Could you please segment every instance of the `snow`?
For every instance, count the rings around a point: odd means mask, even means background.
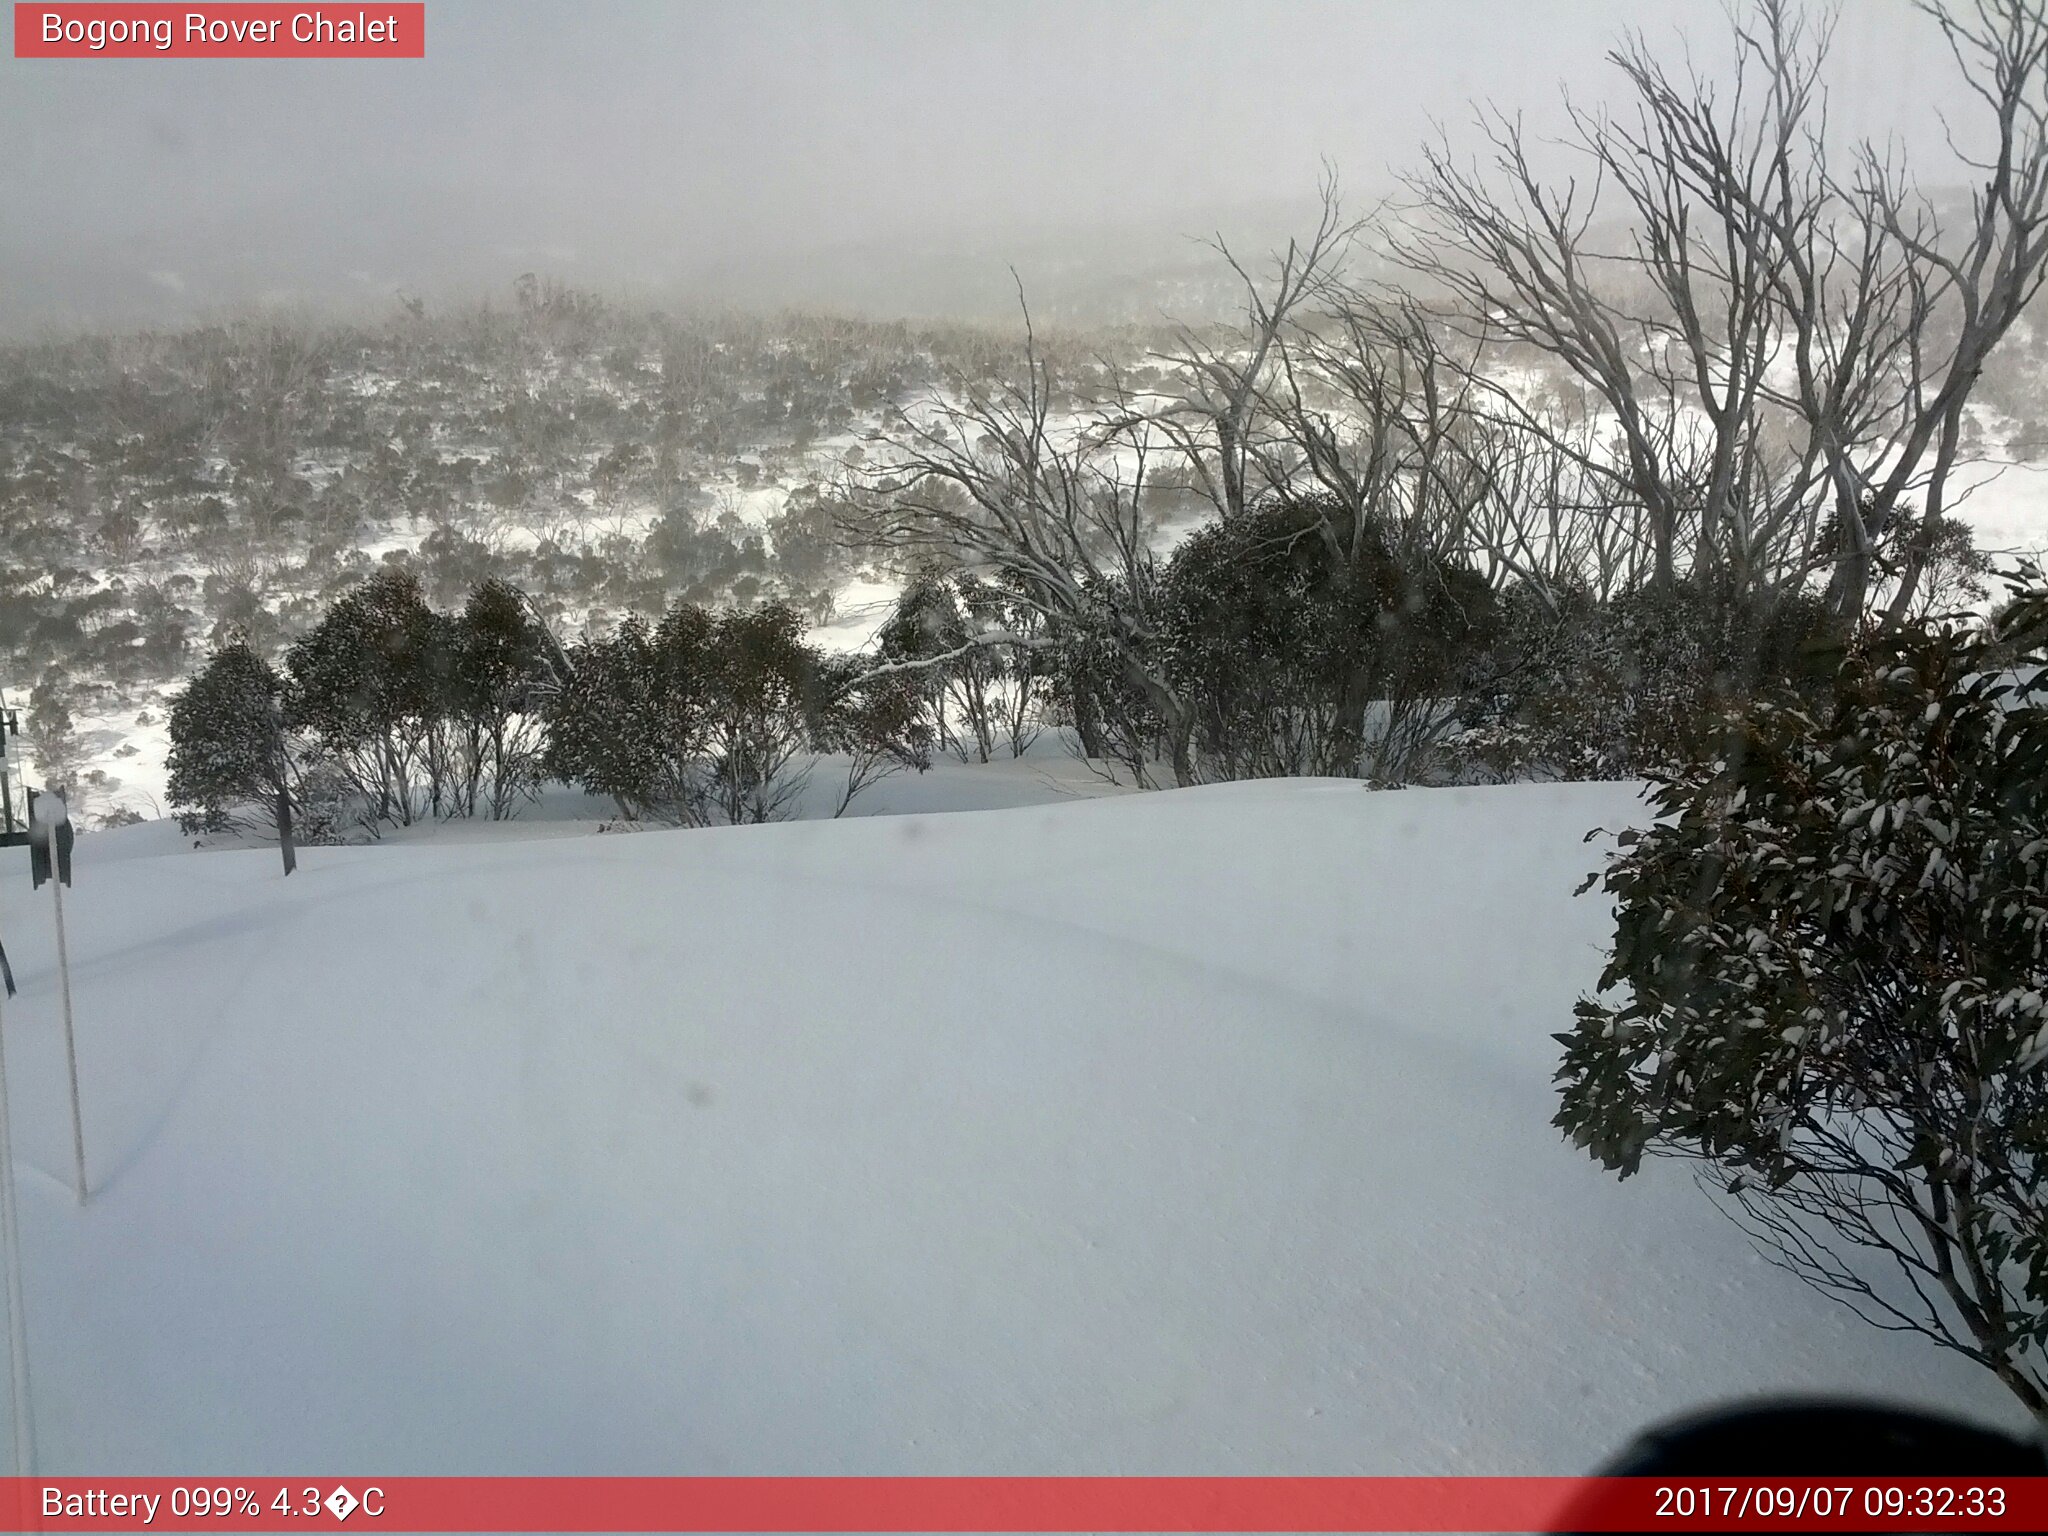
[[[1016,764],[1001,781],[1035,806],[622,836],[557,825],[304,852],[287,881],[272,849],[197,854],[165,823],[81,836],[67,905],[93,1202],[73,1205],[48,889],[30,896],[23,850],[0,852],[0,920],[23,992],[6,1004],[40,1470],[44,1474],[455,1473],[1563,1473],[1586,1469],[1655,1417],[1734,1394],[1844,1388],[2015,1421],[1990,1377],[1915,1340],[1877,1333],[1764,1264],[1676,1169],[1617,1183],[1552,1130],[1554,1032],[1597,973],[1603,898],[1569,895],[1600,854],[1582,835],[1641,816],[1629,785],[1370,792],[1356,783],[1293,780],[1086,800]],[[923,792],[963,805],[970,769],[890,781],[904,810]]]
[[[842,585],[835,594],[834,615],[829,623],[810,626],[806,635],[809,642],[831,651],[864,651],[871,647],[877,635],[890,616],[902,589],[902,582],[856,579]]]
[[[2015,461],[1991,466],[1970,466],[1957,476],[1963,487],[1956,515],[1971,526],[1980,547],[1998,554],[2000,568],[2011,566],[2013,559],[2048,554],[2048,463]]]

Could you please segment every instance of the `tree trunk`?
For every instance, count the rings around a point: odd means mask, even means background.
[[[1332,769],[1345,777],[1367,778],[1365,756],[1367,739],[1366,716],[1373,701],[1378,668],[1374,662],[1362,661],[1350,667],[1342,689],[1339,716],[1332,743]]]
[[[1176,786],[1187,787],[1198,782],[1192,756],[1192,722],[1184,719],[1169,720],[1167,728],[1171,766]]]
[[[1885,628],[1895,628],[1904,622],[1925,572],[1946,504],[1946,480],[1958,451],[1961,415],[1959,408],[1945,419],[1929,477],[1923,513],[1906,541],[1905,556],[1898,589],[1884,616]]]
[[[288,776],[288,761],[282,714],[274,698],[269,705],[270,747],[276,799],[276,817],[284,875],[288,877],[297,867]]]
[[[276,818],[284,873],[287,877],[294,872],[296,867],[296,855],[290,790],[284,783],[280,782],[276,789]]]
[[[1870,557],[1866,541],[1858,534],[1847,534],[1858,541],[1858,546],[1838,554],[1825,599],[1827,609],[1843,632],[1852,630],[1864,606],[1868,587]]]
[[[1100,719],[1092,693],[1084,687],[1076,686],[1071,691],[1074,725],[1081,753],[1084,758],[1099,760],[1106,754]]]

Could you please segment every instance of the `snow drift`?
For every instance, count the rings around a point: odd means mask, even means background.
[[[2011,1417],[1995,1382],[1923,1342],[1878,1334],[1762,1262],[1674,1167],[1619,1185],[1552,1131],[1554,1032],[1597,972],[1606,909],[1570,891],[1600,856],[1581,836],[1642,814],[1622,785],[1372,793],[1353,783],[1293,780],[995,811],[733,829],[309,850],[288,882],[271,851],[195,854],[164,825],[83,837],[70,907],[92,1204],[73,1206],[47,890],[31,898],[21,849],[0,856],[0,919],[23,991],[5,1013],[22,1194],[39,1470],[49,1473],[1561,1473],[1585,1469],[1652,1417],[1737,1393],[1842,1388]]]

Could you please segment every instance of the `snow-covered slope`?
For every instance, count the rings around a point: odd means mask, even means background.
[[[1598,855],[1581,834],[1640,814],[1621,785],[1372,793],[1352,783],[1289,781],[971,813],[674,833],[311,850],[288,882],[269,851],[193,854],[162,826],[82,838],[71,921],[93,1202],[72,1205],[47,889],[31,902],[20,849],[0,857],[0,918],[23,990],[5,1014],[23,1198],[40,1470],[49,1472],[1126,1473],[1567,1472],[1584,1468],[1656,1414],[1755,1389],[1848,1387],[2008,1416],[1993,1383],[1921,1342],[1876,1334],[1768,1267],[1672,1168],[1618,1185],[1552,1131],[1551,1038],[1596,972],[1603,909],[1570,889]]]

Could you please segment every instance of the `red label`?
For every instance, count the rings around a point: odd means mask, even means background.
[[[285,4],[265,3],[22,3],[14,4],[14,51],[16,58],[257,58],[424,58],[424,3]]]
[[[1674,1533],[1797,1531],[2019,1531],[2048,1529],[2048,1477],[1919,1478],[1157,1477],[961,1477],[277,1478],[0,1478],[0,1531],[265,1532],[667,1532],[853,1533],[1657,1531]]]

